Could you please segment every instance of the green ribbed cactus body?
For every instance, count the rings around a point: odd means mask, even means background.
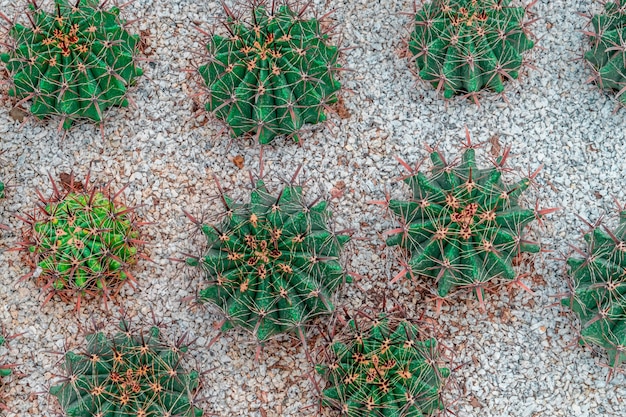
[[[326,120],[325,107],[337,100],[336,92],[342,87],[336,78],[338,50],[335,46],[328,45],[328,36],[322,31],[319,20],[314,19],[306,20],[285,4],[272,11],[262,4],[252,6],[250,21],[230,18],[226,23],[231,34],[227,37],[214,35],[207,46],[210,61],[198,69],[209,90],[209,99],[205,108],[229,125],[233,136],[255,135],[260,143],[270,143],[277,135],[287,135],[298,141],[298,132],[305,123],[318,123]]]
[[[368,329],[363,324],[355,325],[354,319],[349,322],[350,336],[344,341],[334,341],[328,349],[328,360],[315,368],[328,382],[327,387],[323,392],[322,404],[339,410],[341,416],[354,417],[376,417],[383,416],[406,417],[419,417],[432,415],[443,408],[440,394],[443,388],[443,382],[449,375],[449,368],[439,367],[440,355],[436,340],[431,338],[425,339],[421,337],[422,333],[418,327],[405,320],[393,323],[383,314],[376,319]]]
[[[4,198],[5,196],[5,184],[2,182],[0,182],[0,198]]]
[[[69,129],[75,120],[87,119],[97,123],[103,120],[104,113],[110,106],[127,106],[127,90],[143,72],[135,63],[138,52],[139,35],[130,35],[125,26],[126,22],[118,17],[120,9],[114,7],[108,10],[99,7],[99,1],[81,0],[76,3],[69,0],[54,0],[55,9],[49,12],[35,6],[34,2],[29,4],[28,14],[32,23],[24,25],[17,23],[10,29],[9,52],[1,54],[0,58],[11,76],[13,82],[8,94],[31,102],[30,112],[40,119],[56,114],[62,118],[64,129]]]
[[[504,91],[504,82],[508,79],[516,79],[523,62],[522,52],[533,48],[534,43],[528,36],[524,21],[526,11],[524,7],[511,7],[511,0],[432,0],[421,8],[414,17],[415,25],[409,41],[409,50],[415,63],[420,78],[431,83],[436,88],[442,90],[445,98],[450,98],[457,94],[474,93],[487,88],[499,93]]]
[[[586,258],[570,257],[567,261],[574,289],[570,296],[562,300],[562,304],[570,307],[579,318],[581,323],[581,334],[580,343],[592,345],[605,349],[608,353],[610,367],[618,367],[626,361],[626,277],[623,273],[626,269],[626,211],[621,211],[619,227],[612,231],[598,226],[584,236],[587,243]]]
[[[626,3],[622,0],[610,1],[605,4],[605,13],[594,15],[591,20],[592,26],[594,31],[589,35],[592,43],[591,49],[585,53],[584,57],[592,66],[597,73],[596,83],[603,89],[614,91],[618,93],[618,99],[622,105],[626,105],[626,96],[623,92],[626,85]]]
[[[340,252],[343,246],[349,239],[348,235],[335,234],[328,228],[331,215],[324,200],[310,207],[305,202],[301,186],[288,185],[276,197],[269,195],[263,181],[258,181],[248,204],[235,204],[226,196],[227,211],[222,223],[215,226],[204,225],[202,229],[208,241],[208,248],[202,257],[188,259],[189,265],[200,266],[210,285],[200,292],[200,300],[213,302],[223,311],[227,319],[222,330],[237,326],[251,330],[258,340],[262,342],[277,334],[289,332],[299,333],[306,323],[316,316],[330,314],[334,309],[332,301],[333,294],[344,281],[350,281],[350,277],[344,273],[339,261]]]
[[[109,196],[108,190],[89,190],[87,191],[73,191],[62,194],[55,194],[51,200],[45,200],[44,210],[35,211],[29,226],[24,231],[24,240],[22,244],[34,269],[34,275],[38,284],[51,294],[55,294],[66,300],[89,294],[106,300],[117,293],[126,282],[132,280],[130,269],[137,261],[142,243],[137,220],[133,210],[121,204]]]
[[[507,186],[502,180],[502,157],[498,158],[493,167],[482,169],[477,167],[474,149],[468,148],[463,153],[460,163],[447,163],[439,152],[430,153],[433,165],[430,177],[421,172],[414,172],[404,180],[412,190],[412,197],[409,201],[391,200],[388,207],[401,219],[401,226],[386,240],[389,246],[400,245],[409,255],[408,268],[412,274],[433,278],[440,297],[444,296],[457,287],[473,289],[482,293],[484,285],[497,278],[511,280],[517,277],[512,261],[521,252],[539,252],[540,246],[523,240],[523,229],[537,217],[534,210],[520,207],[518,200],[532,179],[526,178]]]
[[[122,332],[109,339],[101,331],[87,336],[88,344],[87,348],[77,353],[71,351],[65,354],[64,369],[65,373],[63,381],[51,387],[50,394],[57,398],[65,415],[75,417],[92,417],[96,416],[119,417],[162,417],[166,416],[199,417],[203,415],[202,410],[194,406],[192,396],[199,386],[199,375],[197,371],[186,372],[183,366],[183,360],[187,350],[186,346],[172,347],[160,340],[159,328],[153,326],[148,333],[132,334],[125,323],[121,323]]]

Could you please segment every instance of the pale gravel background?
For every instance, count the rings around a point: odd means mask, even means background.
[[[626,416],[626,378],[621,374],[606,384],[605,357],[575,346],[576,332],[572,316],[551,305],[555,295],[566,290],[564,263],[558,259],[580,241],[581,222],[574,215],[593,220],[616,209],[612,197],[626,203],[623,189],[625,109],[613,114],[614,99],[583,83],[590,74],[578,58],[585,42],[580,31],[586,20],[577,14],[601,10],[599,1],[540,0],[532,10],[541,19],[532,27],[541,45],[534,54],[536,69],[506,88],[509,105],[487,93],[478,107],[464,100],[443,101],[428,85],[416,85],[405,60],[399,57],[413,0],[315,1],[314,10],[325,11],[334,6],[346,48],[345,66],[355,71],[342,73],[345,104],[351,118],[332,117],[335,128],[316,127],[304,135],[302,147],[280,139],[263,151],[268,178],[290,178],[298,164],[303,164],[311,200],[320,193],[327,197],[340,180],[346,184],[344,196],[333,201],[337,229],[354,228],[363,239],[351,242],[345,257],[348,269],[366,277],[342,291],[339,301],[349,309],[375,307],[383,291],[409,308],[411,315],[419,315],[423,307],[412,283],[387,284],[399,269],[394,250],[382,249],[381,233],[396,225],[389,215],[368,201],[382,199],[387,189],[394,197],[408,196],[408,190],[396,181],[403,172],[394,155],[413,163],[427,156],[424,145],[438,145],[449,155],[458,149],[467,125],[475,141],[483,142],[495,135],[512,148],[511,168],[520,173],[544,164],[537,188],[526,192],[526,204],[564,208],[546,219],[544,228],[533,227],[549,253],[525,262],[519,269],[533,273],[526,282],[537,292],[534,297],[517,290],[488,296],[486,315],[479,312],[476,302],[461,300],[445,308],[439,318],[443,343],[455,352],[456,380],[446,397],[458,416]],[[212,308],[199,309],[182,300],[193,295],[202,282],[193,272],[167,260],[184,252],[200,252],[201,243],[181,209],[206,217],[218,212],[213,174],[236,196],[244,197],[249,183],[248,169],[258,173],[259,147],[218,134],[221,128],[203,117],[194,118],[191,97],[198,89],[196,81],[180,70],[200,62],[203,39],[190,22],[199,21],[206,29],[221,10],[217,2],[190,0],[156,2],[137,0],[126,9],[126,16],[143,18],[133,29],[147,30],[150,62],[132,95],[138,109],[115,109],[106,125],[104,141],[96,127],[79,125],[62,140],[56,132],[57,121],[19,125],[8,114],[12,102],[0,94],[0,176],[9,182],[8,198],[0,203],[0,218],[15,231],[0,233],[0,278],[2,287],[0,321],[8,333],[25,333],[0,352],[17,365],[17,375],[2,389],[13,416],[56,416],[56,404],[43,394],[56,371],[57,352],[83,342],[78,325],[112,316],[110,330],[117,319],[92,302],[75,317],[71,306],[52,301],[44,307],[32,282],[16,282],[26,271],[16,253],[4,250],[15,245],[20,224],[14,216],[36,202],[35,187],[49,190],[48,173],[55,177],[72,169],[82,177],[91,165],[93,179],[100,184],[112,180],[116,188],[129,184],[126,196],[132,204],[142,204],[140,215],[156,224],[147,228],[154,265],[144,262],[138,270],[139,288],[125,289],[117,304],[148,324],[151,310],[169,325],[164,332],[172,338],[185,332],[197,340],[191,352],[192,361],[205,372],[205,387],[200,395],[208,415],[229,416],[314,416],[316,400],[311,382],[299,371],[308,367],[302,348],[286,338],[268,343],[258,364],[254,362],[255,344],[245,332],[231,331],[209,350],[203,348],[219,333],[211,325],[219,317]],[[0,0],[0,9],[12,17],[24,2]],[[246,169],[240,171],[231,161],[236,154],[244,156]],[[484,163],[490,147],[481,153]]]

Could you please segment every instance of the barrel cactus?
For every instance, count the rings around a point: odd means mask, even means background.
[[[622,105],[626,105],[626,95],[623,94],[626,87],[626,38],[623,34],[626,30],[626,2],[622,0],[615,0],[604,3],[605,9],[604,13],[594,15],[591,19],[593,31],[585,32],[591,40],[591,49],[585,52],[584,58],[592,67],[594,74],[592,78],[600,88],[617,92],[617,98]]]
[[[64,359],[64,375],[62,380],[51,387],[50,394],[58,399],[65,415],[76,417],[93,417],[97,416],[120,417],[162,417],[166,416],[199,417],[203,415],[203,411],[194,405],[194,396],[199,384],[199,375],[197,371],[186,371],[182,363],[188,348],[180,342],[171,345],[161,340],[159,327],[153,327],[147,332],[132,332],[127,321],[120,324],[121,332],[109,339],[103,332],[96,332],[87,336],[87,348],[76,353],[71,351],[66,353]]]
[[[349,335],[341,340],[333,340],[325,352],[325,360],[315,368],[327,381],[327,386],[322,395],[322,403],[339,411],[341,416],[354,417],[374,417],[383,416],[406,417],[431,416],[443,408],[441,395],[445,380],[450,373],[448,368],[440,367],[441,353],[434,338],[424,338],[420,328],[406,320],[396,320],[381,314],[368,324],[353,319],[348,323]]]
[[[513,280],[523,286],[513,266],[513,259],[522,252],[539,253],[540,246],[524,239],[524,228],[532,221],[555,210],[554,209],[536,210],[524,208],[519,205],[519,198],[531,183],[538,171],[512,184],[503,183],[502,175],[509,150],[495,160],[494,166],[487,168],[478,168],[475,159],[475,150],[469,142],[459,161],[447,162],[439,151],[432,151],[430,157],[433,164],[430,177],[419,171],[411,171],[404,181],[412,189],[412,198],[407,201],[391,199],[388,203],[389,209],[400,219],[401,225],[388,233],[387,245],[398,245],[407,252],[409,259],[406,267],[395,279],[407,275],[419,275],[433,279],[437,287],[437,298],[445,297],[455,288],[474,290],[482,305],[485,287],[495,279]]]
[[[597,223],[584,236],[587,246],[586,251],[576,251],[584,257],[574,256],[567,260],[572,287],[572,293],[562,300],[562,304],[571,308],[579,318],[581,326],[580,337],[580,344],[604,348],[608,353],[609,365],[616,369],[626,361],[626,300],[623,295],[626,291],[626,277],[623,272],[626,268],[626,210],[621,210],[619,214],[619,225],[614,231]]]
[[[311,204],[306,204],[301,186],[286,185],[276,198],[269,194],[263,181],[259,180],[252,191],[249,203],[234,203],[228,196],[222,195],[226,213],[220,224],[200,226],[208,242],[208,247],[202,256],[187,258],[188,265],[200,267],[209,283],[208,287],[200,291],[200,300],[214,302],[223,312],[227,318],[221,330],[226,331],[236,325],[251,330],[260,343],[277,334],[291,332],[302,338],[304,326],[315,316],[330,314],[334,309],[332,301],[333,294],[344,281],[350,281],[350,277],[344,273],[338,259],[342,248],[349,239],[348,235],[334,233],[329,227],[331,215],[324,200]]]
[[[517,78],[523,63],[522,53],[534,47],[525,19],[527,8],[511,6],[512,0],[432,0],[417,11],[414,20],[414,28],[411,34],[408,45],[410,60],[415,62],[419,78],[430,83],[438,90],[443,91],[444,98],[450,98],[458,94],[474,95],[481,90],[487,88],[499,93],[504,91],[506,80]]]
[[[25,278],[35,277],[36,281],[48,294],[46,301],[57,295],[64,300],[77,299],[76,309],[80,307],[80,299],[86,295],[102,298],[105,304],[112,296],[116,295],[125,283],[135,281],[130,269],[142,255],[141,251],[144,242],[140,239],[140,223],[133,209],[119,202],[119,193],[115,194],[108,188],[90,187],[88,177],[83,184],[74,182],[72,176],[69,184],[64,184],[67,189],[59,189],[53,181],[53,195],[49,198],[41,197],[40,204],[32,213],[22,218],[27,224],[23,231],[23,240],[20,245],[32,270]]]
[[[27,13],[29,24],[11,23],[7,43],[9,50],[0,56],[12,80],[9,94],[18,98],[21,103],[30,101],[30,112],[40,119],[54,115],[61,116],[61,126],[68,130],[75,120],[88,119],[97,123],[102,122],[106,110],[111,106],[128,106],[127,94],[128,88],[143,71],[136,65],[138,52],[139,36],[130,34],[126,29],[127,22],[119,17],[120,9],[116,7],[105,9],[106,0],[101,5],[98,0],[54,0],[54,10],[47,11],[34,0],[30,0]]]
[[[225,6],[228,19],[224,23],[229,33],[225,36],[213,35],[207,45],[208,63],[199,67],[199,71],[209,91],[206,109],[229,126],[233,136],[252,135],[262,144],[269,143],[278,135],[288,135],[295,141],[299,140],[298,132],[305,123],[318,123],[326,120],[325,111],[329,104],[336,102],[340,84],[336,77],[339,67],[337,60],[339,52],[337,47],[329,45],[329,37],[317,19],[305,19],[303,15],[305,7],[301,10],[295,10],[285,1],[272,1],[270,6],[264,1],[251,1],[248,20],[237,16]]]

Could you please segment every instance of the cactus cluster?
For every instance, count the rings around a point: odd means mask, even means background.
[[[349,335],[345,340],[332,342],[326,352],[327,358],[315,368],[328,382],[328,387],[323,392],[322,404],[339,410],[341,416],[354,417],[375,417],[379,416],[412,417],[430,416],[444,407],[440,396],[445,378],[449,376],[449,368],[439,367],[441,359],[436,340],[432,338],[423,338],[421,330],[415,325],[406,320],[392,320],[382,313],[368,325],[353,319],[349,322]]]
[[[278,135],[287,135],[298,141],[298,132],[305,123],[317,123],[326,120],[325,109],[337,100],[336,94],[341,86],[335,75],[339,68],[337,47],[329,45],[329,36],[322,28],[319,20],[302,18],[303,11],[295,11],[286,2],[272,0],[271,6],[264,1],[251,2],[249,19],[240,18],[227,8],[228,19],[225,23],[229,33],[225,36],[213,35],[207,45],[208,63],[200,67],[199,71],[209,91],[206,109],[229,125],[233,136],[252,135],[262,144],[269,143]]]
[[[120,326],[121,332],[109,339],[100,331],[87,336],[88,346],[79,352],[66,352],[64,359],[64,379],[50,388],[50,394],[57,398],[65,415],[76,417],[106,416],[111,417],[162,417],[166,416],[199,417],[203,415],[203,411],[194,405],[193,397],[199,385],[199,375],[197,371],[186,371],[182,363],[188,348],[180,343],[171,346],[161,340],[159,327],[152,327],[149,332],[132,333],[128,323],[123,321]]]
[[[615,0],[604,3],[605,13],[594,15],[591,19],[594,32],[585,32],[590,38],[592,45],[590,50],[586,52],[584,56],[587,62],[592,66],[594,74],[591,80],[595,80],[600,88],[617,92],[617,98],[622,105],[626,105],[626,97],[623,93],[626,87],[626,37],[624,33],[626,29],[626,2],[622,0]]]
[[[478,169],[475,159],[475,151],[468,142],[460,161],[446,162],[441,152],[433,151],[430,155],[433,164],[430,177],[422,172],[412,170],[404,180],[412,190],[412,198],[407,201],[390,199],[388,206],[401,222],[401,226],[389,232],[388,245],[398,245],[407,251],[410,259],[403,274],[420,275],[434,279],[439,297],[445,297],[452,290],[458,287],[474,290],[482,303],[483,291],[488,283],[497,278],[516,279],[517,275],[512,264],[514,258],[522,252],[537,253],[540,249],[539,245],[525,240],[523,230],[530,222],[552,210],[537,211],[520,207],[519,198],[532,181],[536,172],[509,186],[502,181],[503,169],[509,150],[496,159],[493,167]]]
[[[626,362],[626,289],[626,277],[623,273],[626,269],[626,210],[621,210],[619,214],[619,226],[613,231],[596,223],[589,232],[584,235],[587,246],[586,252],[578,251],[583,257],[571,257],[567,260],[572,284],[572,293],[562,300],[562,304],[571,308],[581,321],[580,343],[601,347],[607,351],[611,368],[616,368]]]
[[[414,28],[411,34],[408,47],[412,61],[416,63],[418,76],[442,92],[446,99],[458,94],[474,94],[486,87],[499,93],[504,91],[506,80],[517,78],[523,62],[522,52],[533,48],[534,44],[529,35],[525,20],[526,8],[511,6],[511,0],[432,0],[421,8],[416,14],[414,20]]]
[[[137,262],[142,245],[139,228],[143,224],[137,220],[133,209],[118,202],[119,193],[114,195],[108,188],[89,187],[88,177],[83,184],[75,183],[72,176],[70,185],[64,184],[68,190],[60,190],[53,181],[53,195],[48,199],[40,195],[41,201],[33,213],[23,218],[27,225],[24,229],[21,248],[26,254],[32,270],[25,278],[34,277],[39,286],[49,293],[46,302],[56,294],[66,301],[78,297],[77,308],[83,295],[101,297],[105,303],[120,290],[121,286],[134,279],[130,271],[131,266]]]
[[[77,119],[88,119],[94,122],[101,122],[105,111],[112,106],[128,106],[127,89],[143,71],[135,65],[138,50],[139,36],[130,34],[126,29],[126,21],[119,18],[120,9],[116,7],[105,9],[105,2],[99,6],[99,0],[54,0],[54,10],[47,11],[31,0],[26,14],[29,20],[27,24],[16,23],[10,28],[8,43],[9,51],[0,55],[0,57],[12,79],[12,85],[8,93],[23,102],[30,101],[30,112],[40,119],[53,115],[60,115],[62,127],[68,130]]]
[[[193,266],[200,266],[210,285],[200,292],[200,300],[213,302],[223,311],[227,319],[221,330],[225,331],[236,325],[251,330],[261,343],[276,334],[291,332],[301,336],[305,324],[315,316],[331,313],[334,309],[332,295],[344,281],[350,282],[350,277],[345,274],[338,260],[342,247],[349,239],[348,235],[334,233],[329,228],[331,214],[324,200],[309,205],[304,201],[302,186],[286,185],[276,198],[269,194],[263,181],[259,180],[252,191],[249,203],[234,203],[228,196],[222,195],[226,213],[220,224],[200,226],[208,241],[208,248],[202,257],[188,258],[187,263]]]

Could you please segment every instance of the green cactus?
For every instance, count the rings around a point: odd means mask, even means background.
[[[534,47],[524,20],[526,9],[522,7],[513,7],[510,0],[433,0],[421,8],[416,14],[414,20],[415,26],[410,38],[408,48],[420,78],[430,83],[438,90],[443,90],[444,98],[450,98],[455,95],[467,93],[471,96],[486,87],[499,93],[504,91],[504,82],[509,79],[516,79],[523,62],[522,53]]]
[[[405,273],[425,276],[434,279],[437,286],[438,297],[445,297],[452,290],[458,287],[474,290],[482,304],[484,287],[495,278],[516,279],[517,275],[512,264],[513,259],[522,252],[537,253],[540,249],[539,245],[524,240],[523,229],[532,221],[556,209],[548,209],[537,211],[520,207],[518,201],[538,171],[514,184],[506,185],[501,179],[508,152],[497,158],[493,167],[482,169],[478,168],[475,161],[475,151],[468,142],[460,162],[447,163],[439,151],[433,151],[430,156],[433,164],[430,178],[421,172],[410,171],[410,175],[404,179],[411,189],[413,196],[409,201],[391,200],[388,205],[391,211],[401,219],[401,226],[389,232],[388,246],[400,245],[410,257]]]
[[[5,186],[3,182],[0,182],[0,199],[3,198],[5,198]]]
[[[203,411],[194,405],[193,396],[199,385],[199,375],[197,371],[186,372],[182,363],[188,348],[180,343],[171,346],[161,341],[159,328],[153,326],[149,332],[134,334],[125,321],[120,324],[121,332],[109,340],[101,331],[87,336],[88,345],[86,350],[82,350],[78,353],[66,352],[64,366],[65,376],[61,382],[51,387],[50,394],[57,398],[65,415],[76,417],[93,417],[97,416],[118,417],[162,417],[166,416],[199,417],[203,415]]]
[[[391,320],[382,313],[367,327],[353,319],[349,323],[350,336],[344,341],[333,341],[326,353],[325,363],[315,368],[328,382],[328,386],[323,392],[322,404],[339,410],[341,416],[354,417],[375,417],[382,416],[405,417],[419,417],[432,415],[443,408],[441,393],[444,381],[449,375],[449,368],[437,367],[442,358],[435,339],[422,337],[423,332],[415,325],[405,320]]]
[[[277,135],[287,135],[298,141],[298,132],[305,123],[318,123],[326,120],[324,110],[337,100],[336,92],[342,87],[336,79],[338,48],[327,45],[329,36],[323,30],[318,19],[302,19],[303,10],[299,12],[292,10],[286,2],[274,1],[269,9],[265,1],[255,1],[250,5],[251,20],[247,21],[238,18],[225,6],[228,18],[225,24],[230,34],[225,37],[214,35],[207,46],[209,62],[198,69],[209,90],[209,100],[206,105],[206,109],[228,124],[234,137],[251,134],[262,144],[271,142]]]
[[[626,292],[626,277],[623,273],[626,269],[626,211],[621,210],[619,214],[619,225],[614,232],[605,227],[599,227],[599,222],[584,236],[587,246],[587,252],[577,251],[585,257],[570,257],[567,261],[573,286],[571,296],[562,299],[562,304],[571,308],[581,321],[581,332],[580,343],[597,346],[606,349],[611,367],[616,368],[626,362],[626,300],[624,296]]]
[[[31,0],[27,14],[30,23],[26,25],[16,23],[10,28],[9,51],[0,55],[12,79],[12,86],[8,93],[24,102],[31,100],[30,112],[40,119],[52,115],[61,115],[63,129],[69,129],[75,120],[88,119],[94,122],[102,122],[104,113],[110,106],[128,106],[127,89],[143,71],[135,65],[138,50],[139,36],[130,34],[126,29],[126,21],[119,18],[120,9],[116,7],[107,10],[96,0],[54,0],[55,10],[51,12],[43,10],[35,1]]]
[[[616,91],[618,100],[622,105],[626,105],[626,97],[623,93],[626,87],[626,3],[622,0],[615,0],[604,3],[605,13],[594,15],[591,20],[594,32],[585,32],[590,38],[592,45],[591,49],[585,53],[584,57],[592,67],[594,72],[593,78],[601,89]]]
[[[100,296],[106,305],[107,300],[118,293],[122,285],[134,279],[129,269],[137,262],[143,243],[140,239],[139,227],[143,224],[138,221],[133,209],[117,202],[117,194],[112,194],[108,188],[88,188],[88,178],[84,185],[74,186],[68,191],[60,191],[53,182],[53,196],[48,199],[42,198],[41,205],[30,215],[23,219],[28,225],[23,232],[22,250],[26,252],[32,271],[26,277],[34,276],[38,285],[48,292],[47,301],[56,294],[66,301],[78,297],[77,308],[83,295]]]
[[[202,225],[202,230],[208,241],[208,248],[204,255],[198,258],[188,258],[187,264],[201,267],[206,278],[210,281],[209,286],[200,292],[200,300],[214,302],[223,312],[227,318],[221,330],[225,331],[237,325],[251,330],[260,343],[276,334],[296,331],[301,338],[304,325],[315,316],[331,313],[334,309],[331,299],[333,294],[344,281],[351,282],[350,277],[344,273],[338,259],[343,245],[349,240],[349,236],[335,233],[329,230],[330,213],[325,200],[309,206],[305,203],[301,186],[289,185],[283,188],[278,197],[271,196],[267,191],[263,181],[259,180],[251,194],[250,203],[233,203],[229,197],[223,196],[226,212],[224,219],[216,226]]]

